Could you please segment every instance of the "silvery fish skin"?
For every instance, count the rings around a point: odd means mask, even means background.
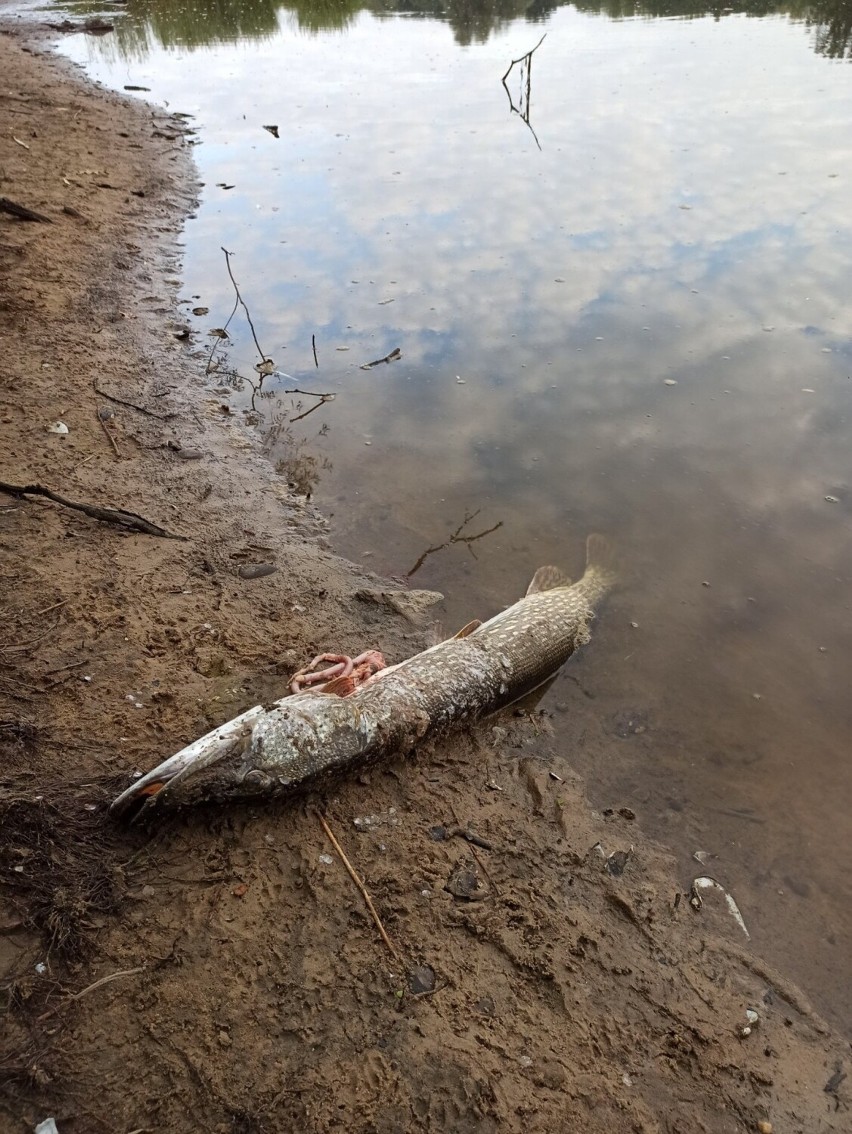
[[[426,736],[437,737],[517,701],[543,684],[588,638],[595,607],[617,580],[611,546],[604,536],[591,535],[587,542],[587,567],[581,579],[573,584],[554,567],[539,568],[524,598],[462,637],[451,638],[373,676],[347,697],[315,690],[286,696],[268,708],[257,706],[205,735],[140,778],[114,801],[112,810],[118,813],[198,802],[267,797],[284,794],[371,761],[411,749]]]

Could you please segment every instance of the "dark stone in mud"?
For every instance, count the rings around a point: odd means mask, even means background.
[[[605,868],[608,873],[615,877],[619,877],[623,874],[627,864],[633,851],[617,851],[610,855],[605,864]]]
[[[434,991],[436,984],[436,976],[434,971],[429,965],[416,965],[411,968],[407,974],[410,993],[417,995]]]
[[[239,576],[244,579],[254,579],[264,577],[272,574],[276,572],[278,568],[273,564],[265,563],[259,564],[247,564],[239,568]]]

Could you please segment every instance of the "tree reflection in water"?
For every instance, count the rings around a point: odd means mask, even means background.
[[[153,44],[188,48],[242,40],[265,40],[277,35],[281,22],[289,17],[302,32],[341,31],[350,25],[361,10],[380,18],[399,14],[448,22],[459,46],[482,42],[517,19],[526,19],[530,24],[542,23],[556,9],[567,6],[589,14],[599,14],[615,20],[744,16],[750,17],[783,16],[808,28],[815,52],[836,59],[852,59],[852,4],[847,0],[744,0],[711,4],[687,0],[577,0],[572,4],[551,3],[547,0],[368,0],[207,0],[202,9],[186,0],[127,0],[126,17],[117,19],[115,34],[100,41],[105,54],[117,53],[124,58],[142,58]],[[95,0],[70,0],[59,6],[78,17],[102,12],[102,5]]]

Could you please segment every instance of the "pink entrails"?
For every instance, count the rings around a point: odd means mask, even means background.
[[[380,670],[386,668],[386,663],[381,652],[374,650],[368,650],[353,658],[343,654],[323,653],[318,655],[307,665],[294,674],[290,683],[291,693],[303,692],[306,687],[316,686],[316,691],[331,692],[346,696]],[[323,662],[331,663],[321,670],[315,668]]]

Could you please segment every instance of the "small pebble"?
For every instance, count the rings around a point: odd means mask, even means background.
[[[771,1122],[764,1120],[758,1121],[757,1128],[760,1134],[773,1134],[773,1126]]]

